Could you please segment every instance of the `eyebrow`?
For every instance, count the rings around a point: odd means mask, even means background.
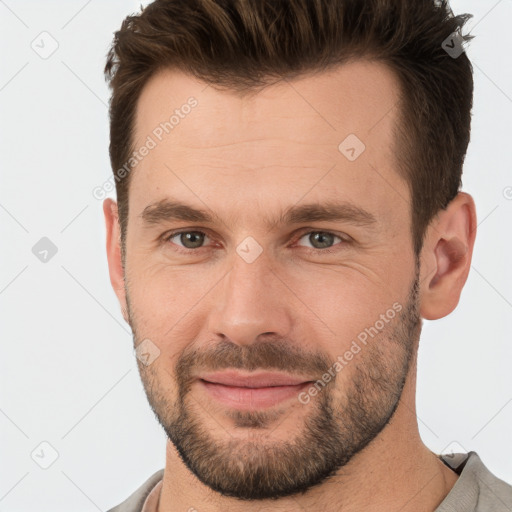
[[[287,209],[275,220],[267,219],[266,223],[267,229],[273,229],[279,225],[288,225],[322,221],[342,221],[359,226],[369,227],[377,223],[376,217],[371,213],[349,202],[332,202],[312,203],[293,206]],[[217,223],[223,223],[218,215],[169,198],[151,204],[146,207],[140,215],[145,224],[152,225],[177,220],[212,224]]]

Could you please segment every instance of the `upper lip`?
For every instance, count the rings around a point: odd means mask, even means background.
[[[273,373],[267,372],[254,374],[246,374],[236,371],[226,371],[222,372],[209,373],[198,376],[201,379],[210,382],[229,386],[255,388],[262,387],[268,387],[292,385],[297,385],[312,381],[311,379],[291,376],[283,373]]]

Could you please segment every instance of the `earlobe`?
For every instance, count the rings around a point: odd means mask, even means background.
[[[462,290],[470,270],[472,254],[476,235],[476,208],[472,197],[468,193],[460,192],[445,209],[441,212],[428,228],[428,232],[423,250],[422,260],[431,262],[434,269],[422,283],[420,314],[424,319],[433,320],[441,318],[452,312],[458,304]]]
[[[108,265],[111,284],[118,298],[124,319],[128,322],[124,277],[124,271],[122,263],[121,250],[121,244],[120,229],[117,204],[114,200],[107,198],[103,204],[103,208],[106,226],[106,244]]]

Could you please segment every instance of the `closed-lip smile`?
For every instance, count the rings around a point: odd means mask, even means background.
[[[211,397],[226,405],[242,409],[266,408],[298,395],[302,389],[311,384],[312,379],[307,377],[300,377],[274,372],[245,373],[232,370],[219,372],[201,374],[198,378],[199,382]]]

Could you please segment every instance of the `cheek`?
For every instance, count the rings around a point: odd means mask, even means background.
[[[167,323],[176,321],[192,309],[197,302],[205,295],[218,279],[213,279],[214,276],[195,267],[173,267],[160,263],[148,265],[146,261],[135,261],[126,274],[130,284],[130,298],[135,308],[149,321],[153,322],[165,320]]]
[[[171,269],[168,265],[156,264],[149,266],[143,261],[137,262],[134,257],[127,268],[128,288],[133,324],[139,342],[147,338],[159,348],[161,358],[159,366],[163,364],[170,369],[174,367],[179,356],[192,340],[197,338],[200,327],[205,323],[197,318],[198,312],[202,311],[201,305],[206,303],[205,299],[219,278],[217,272],[204,272],[191,268]]]
[[[309,272],[308,275],[297,272],[286,279],[294,293],[290,298],[294,305],[295,311],[316,323],[320,320],[328,335],[332,337],[334,332],[340,344],[348,341],[366,327],[374,324],[379,318],[383,314],[404,296],[404,289],[394,289],[386,282],[378,276],[355,267],[340,267],[336,269],[324,268]]]

